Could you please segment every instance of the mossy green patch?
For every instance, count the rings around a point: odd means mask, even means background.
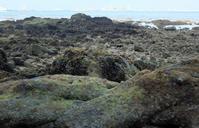
[[[91,77],[62,75],[56,75],[54,76],[46,76],[39,78],[32,79],[30,80],[14,81],[10,83],[2,84],[5,86],[1,91],[5,94],[16,94],[22,97],[27,97],[39,98],[48,97],[55,100],[62,98],[66,100],[83,100],[83,101],[92,99],[100,96],[104,94],[111,88],[118,85],[117,83],[107,81],[102,79]]]
[[[23,23],[26,25],[43,25],[52,24],[56,24],[58,20],[54,19],[42,18],[37,17],[36,19],[36,17],[31,20],[28,20]]]
[[[3,94],[1,95],[0,96],[0,101],[4,100],[8,100],[12,98],[13,98],[14,95],[12,94]]]
[[[74,106],[74,100],[70,100],[60,99],[61,100],[53,101],[50,102],[46,105],[49,106],[50,106],[54,108],[61,109],[65,109],[70,108],[73,104]]]

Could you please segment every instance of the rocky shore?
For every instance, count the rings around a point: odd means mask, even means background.
[[[153,23],[160,26],[159,29],[153,29],[128,22],[121,22],[113,21],[105,17],[92,17],[82,14],[75,14],[70,18],[54,19],[34,17],[27,18],[23,20],[11,21],[0,21],[0,127],[3,128],[199,128],[199,29],[194,29],[190,30],[186,29],[181,30],[171,29],[165,29],[164,25],[178,24],[170,21],[153,21]]]

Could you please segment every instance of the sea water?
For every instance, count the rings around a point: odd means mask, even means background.
[[[81,11],[81,13],[84,13],[93,17],[97,17],[104,16],[108,17],[112,19],[119,20],[126,20],[143,21],[147,21],[160,19],[177,20],[184,20],[199,21],[199,12],[195,11]],[[9,10],[7,11],[0,11],[0,20],[15,20],[22,19],[33,16],[37,17],[50,18],[70,18],[70,16],[76,13],[79,13],[79,11],[69,11],[65,10],[47,11],[23,11]]]

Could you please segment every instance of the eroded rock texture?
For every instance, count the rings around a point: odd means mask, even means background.
[[[198,122],[199,88],[199,79],[197,75],[199,72],[199,59],[192,59],[194,60],[185,61],[178,64],[169,66],[153,71],[143,71],[139,73],[131,79],[120,84],[108,81],[104,79],[80,76],[68,76],[64,75],[44,76],[28,80],[10,81],[1,83],[0,90],[1,93],[0,98],[0,120],[0,126],[3,128],[17,128],[21,127],[40,128],[109,128],[142,128],[147,127],[170,128],[198,128]]]
[[[197,29],[191,30],[176,30],[172,28],[165,30],[163,26],[171,24],[181,24],[180,20],[177,22],[164,20],[152,21],[161,29],[149,29],[132,23],[132,21],[126,22],[113,21],[105,17],[93,17],[83,14],[75,14],[70,19],[64,18],[60,19],[56,19],[33,17],[15,21],[0,21],[0,128],[199,128],[199,92],[198,88],[199,80],[199,32]]]

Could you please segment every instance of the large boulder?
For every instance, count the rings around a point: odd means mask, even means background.
[[[119,85],[116,83],[101,79],[97,78],[76,76],[58,75],[52,76],[45,76],[27,80],[12,81],[1,83],[0,90],[0,128],[35,128],[50,124],[56,120],[56,119],[62,115],[65,110],[76,106],[98,97],[105,94],[107,92],[112,88]]]
[[[192,59],[194,60],[185,61],[181,63],[153,71],[142,71],[126,82],[119,84],[102,79],[83,76],[77,76],[57,75],[40,77],[28,80],[10,81],[1,84],[0,89],[0,128],[19,128],[23,127],[32,128],[109,128],[130,128],[128,127],[144,128],[197,128],[199,120],[198,116],[199,94],[199,78],[197,74],[199,74],[199,59]]]
[[[86,57],[86,53],[85,50],[79,48],[69,49],[71,48],[67,49],[66,50],[63,56],[58,57],[52,64],[49,70],[50,74],[64,74],[81,75],[88,75],[87,68],[88,70],[88,61]]]
[[[118,55],[112,55],[108,53],[105,52],[107,51],[100,52],[96,50],[96,51],[87,50],[80,48],[69,48],[65,51],[64,55],[57,58],[54,61],[50,66],[50,68],[48,68],[50,74],[68,74],[84,76],[94,76],[102,78],[105,78],[111,81],[119,82],[124,81],[131,75],[131,68],[129,63],[127,59]]]
[[[12,67],[8,64],[7,59],[6,53],[1,49],[0,50],[0,70],[11,72],[13,71]]]
[[[87,21],[93,19],[91,17],[85,14],[79,13],[73,15],[72,14],[71,19],[72,22],[76,22],[79,21],[77,22]]]
[[[167,67],[152,72],[148,72],[138,74],[133,78],[127,82],[121,85],[114,88],[102,96],[89,101],[74,108],[65,111],[63,115],[55,121],[55,128],[121,128],[126,128],[133,127],[140,128],[147,127],[176,128],[187,128],[188,125],[191,128],[197,128],[199,120],[198,116],[199,92],[199,78],[194,75],[199,73],[199,60],[191,60],[183,63]],[[169,109],[173,109],[174,112],[168,113]],[[157,117],[161,117],[162,120],[159,121]],[[180,113],[184,113],[181,118]],[[185,103],[188,106],[184,106]],[[181,107],[181,109],[177,108]]]
[[[128,67],[128,62],[126,60],[119,56],[105,56],[101,57],[99,62],[101,70],[101,74],[102,78],[105,78],[109,80],[118,82],[125,81],[126,79],[126,75],[127,71],[126,71]]]

